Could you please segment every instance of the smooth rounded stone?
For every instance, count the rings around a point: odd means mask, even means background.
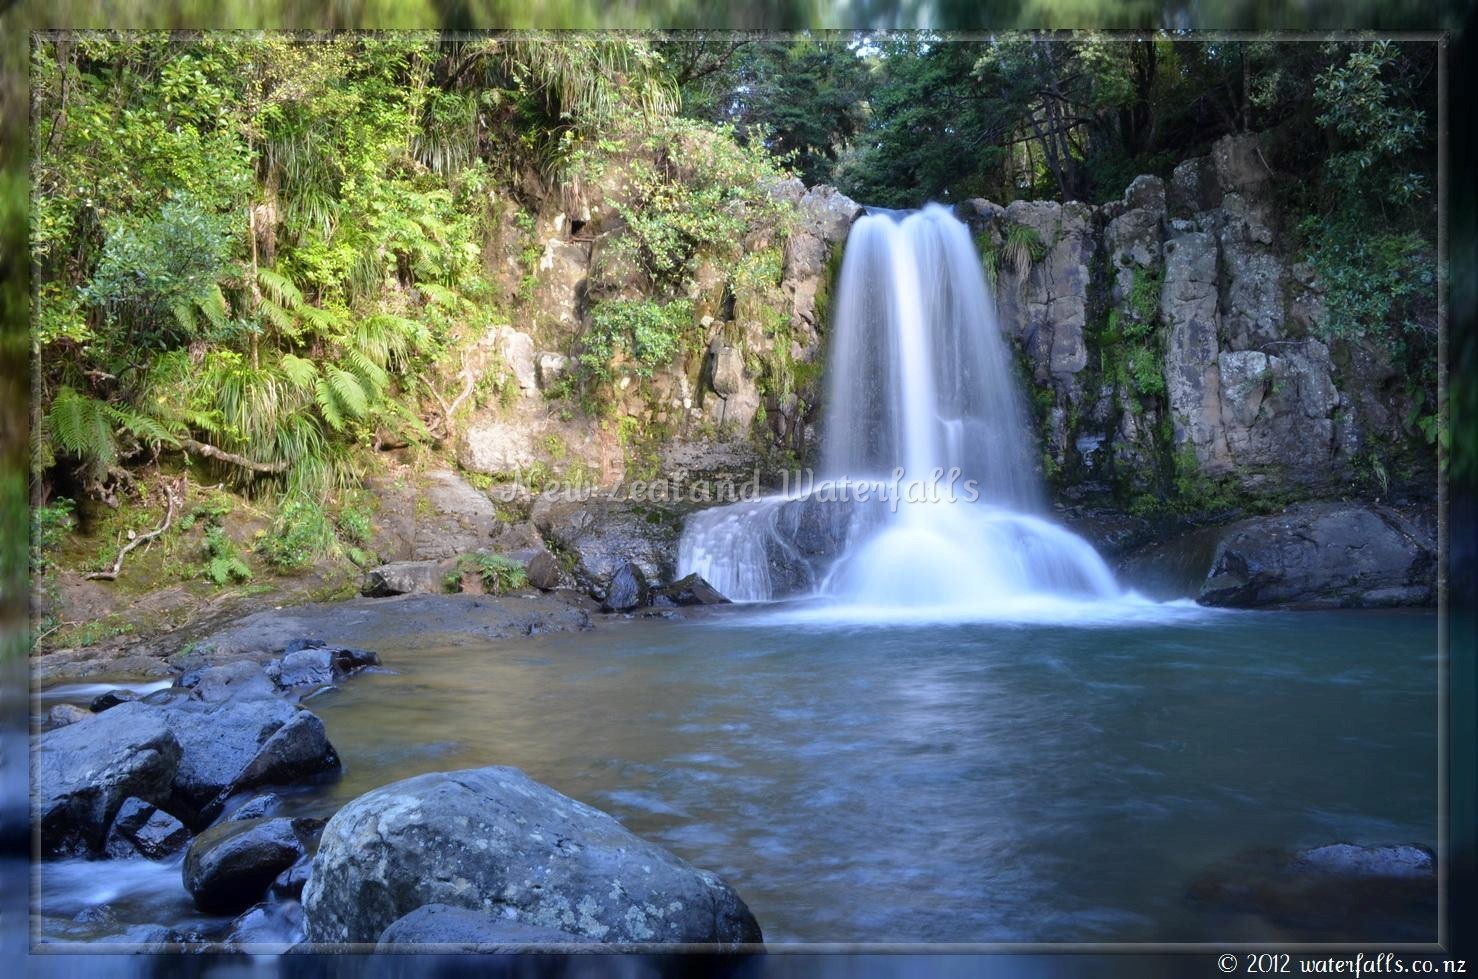
[[[670,584],[654,590],[652,598],[654,605],[659,597],[679,606],[730,604],[730,600],[721,594],[699,574],[692,573]]]
[[[228,815],[226,820],[240,820],[268,817],[280,805],[281,799],[274,793],[265,793],[250,798]]]
[[[425,946],[434,946],[440,951],[474,952],[483,954],[500,953],[566,951],[571,944],[592,944],[592,939],[578,934],[526,924],[512,919],[496,917],[485,912],[439,904],[430,904],[418,908],[390,924],[379,937],[375,952],[414,952]]]
[[[225,822],[203,832],[193,841],[187,853],[182,872],[184,885],[191,894],[198,909],[207,913],[230,914],[242,911],[263,898],[272,882],[285,870],[292,866],[307,851],[291,819],[277,818]]]
[[[320,719],[306,710],[276,698],[207,704],[188,700],[160,709],[181,748],[169,809],[189,824],[199,827],[216,818],[230,794],[260,786],[286,784],[340,769],[340,762]]]
[[[72,704],[63,703],[53,705],[48,712],[46,722],[48,728],[54,729],[88,719],[94,716],[92,712]]]
[[[1189,885],[1186,900],[1203,908],[1229,914],[1256,914],[1279,928],[1297,931],[1304,940],[1352,941],[1436,941],[1437,882],[1430,850],[1410,845],[1365,847],[1351,844],[1334,844],[1297,851],[1258,850],[1239,853],[1210,867]]]
[[[666,850],[632,834],[607,814],[565,796],[512,768],[490,768],[422,775],[379,788],[357,798],[335,814],[324,829],[303,896],[307,937],[316,943],[375,943],[391,923],[425,904],[444,904],[510,916],[525,924],[577,934],[605,943],[759,943],[762,939],[758,923],[738,895],[719,876],[693,867]]]
[[[130,702],[77,723],[38,735],[33,741],[33,809],[39,825],[41,850],[44,856],[61,856],[100,851],[107,831],[123,802],[131,796],[153,805],[166,802],[183,753],[179,742],[156,708]]]
[[[115,689],[101,694],[91,701],[90,710],[94,713],[100,713],[124,703],[138,699],[136,694],[132,691],[124,689]]]
[[[209,703],[218,703],[230,700],[258,699],[276,697],[276,687],[261,666],[246,659],[234,662],[202,668],[184,674],[177,683],[179,687],[190,690],[191,698]]]
[[[649,597],[649,588],[645,574],[638,565],[628,562],[620,567],[610,581],[602,607],[602,611],[629,611],[647,604]]]
[[[127,857],[136,854],[154,860],[164,859],[183,848],[190,840],[190,832],[181,822],[162,810],[137,798],[129,798],[121,806],[110,830],[104,849],[110,857]]]

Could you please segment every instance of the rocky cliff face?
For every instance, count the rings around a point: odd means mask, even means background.
[[[1004,255],[996,284],[1002,327],[1017,345],[1036,395],[1046,473],[1067,499],[1124,502],[1199,480],[1247,495],[1286,498],[1344,493],[1423,496],[1435,482],[1435,456],[1408,427],[1414,391],[1376,341],[1327,341],[1320,285],[1311,270],[1290,260],[1292,234],[1277,206],[1274,181],[1255,135],[1222,138],[1207,156],[1184,161],[1168,180],[1139,176],[1118,201],[1092,208],[1076,202],[1016,202],[1006,208],[975,200],[960,209],[975,228],[986,260]],[[1010,245],[1025,236],[1034,243],[1030,267],[1012,266]]]

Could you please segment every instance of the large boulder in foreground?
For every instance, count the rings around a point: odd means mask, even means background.
[[[340,810],[325,827],[303,897],[307,939],[317,943],[374,943],[394,921],[427,904],[444,904],[483,912],[533,927],[578,935],[604,943],[756,943],[762,940],[757,922],[737,894],[717,875],[693,867],[664,849],[632,835],[611,816],[569,798],[509,767],[487,768],[416,776],[367,793]]]
[[[512,919],[495,917],[487,913],[440,904],[432,904],[418,908],[389,925],[381,935],[375,952],[415,952],[426,946],[434,946],[439,951],[473,952],[483,954],[522,952],[553,952],[568,951],[570,945],[589,944],[593,940],[581,935],[524,924]]]
[[[1429,530],[1388,507],[1337,503],[1310,503],[1293,506],[1278,514],[1241,521],[1225,529],[1197,598],[1202,604],[1241,607],[1294,606],[1359,608],[1430,605],[1436,601],[1436,540]]]
[[[33,742],[33,802],[43,856],[61,856],[100,851],[109,828],[125,800],[134,797],[146,804],[160,804],[168,798],[181,756],[181,747],[160,712],[142,703],[124,703],[104,713],[40,735]]]

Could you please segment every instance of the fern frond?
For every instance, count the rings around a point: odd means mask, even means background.
[[[273,269],[262,267],[257,270],[257,280],[262,290],[273,302],[286,309],[295,309],[303,303],[301,290],[289,278]]]

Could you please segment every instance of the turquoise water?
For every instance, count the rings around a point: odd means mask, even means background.
[[[1305,937],[1249,916],[1230,917],[1188,904],[1185,889],[1209,865],[1251,849],[1337,842],[1437,844],[1437,616],[1429,613],[1270,613],[1158,608],[1084,624],[852,624],[747,609],[681,623],[639,622],[482,648],[380,650],[396,676],[362,676],[312,701],[345,761],[343,780],[295,800],[304,809],[326,812],[370,788],[422,771],[507,764],[618,817],[631,829],[728,878],[754,910],[769,940],[787,942],[1223,941]]]

